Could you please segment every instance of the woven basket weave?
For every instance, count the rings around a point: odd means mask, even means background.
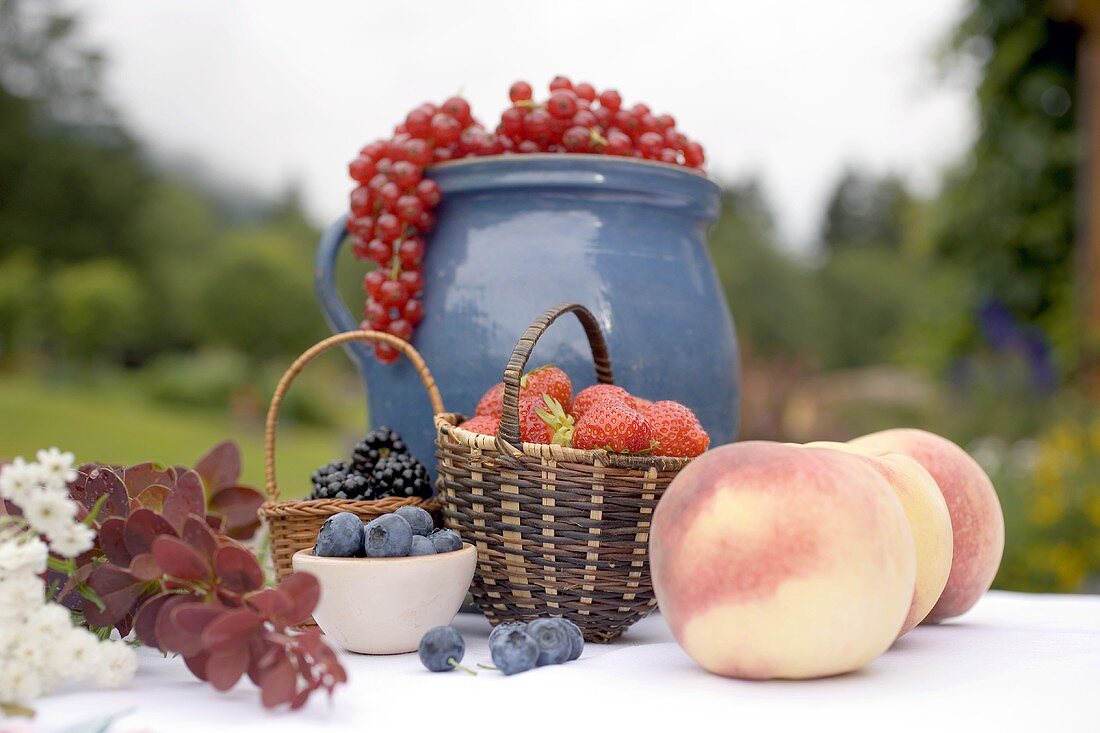
[[[599,383],[613,384],[606,343],[594,315],[581,305],[564,303],[547,311],[529,327],[514,350],[504,373],[503,415],[498,436],[481,435],[456,427],[464,418],[456,413],[435,415],[439,487],[445,501],[445,522],[478,548],[478,564],[471,590],[476,605],[492,623],[560,615],[576,623],[589,641],[609,642],[656,607],[647,557],[651,516],[666,486],[691,459],[636,456],[521,442],[518,415],[519,382],[533,347],[543,333],[562,313],[576,313],[589,339]]]
[[[334,347],[355,341],[388,343],[412,362],[429,396],[434,414],[444,410],[438,387],[419,353],[407,342],[382,332],[365,330],[337,334],[318,343],[302,354],[286,371],[276,388],[268,411],[265,428],[265,484],[268,500],[260,507],[259,514],[268,526],[276,576],[281,579],[292,572],[292,557],[297,551],[311,547],[324,520],[335,513],[352,511],[365,522],[404,506],[421,506],[435,514],[441,510],[443,504],[437,496],[430,499],[390,497],[370,501],[339,499],[300,500],[279,500],[280,493],[275,476],[275,443],[278,414],[284,397],[295,377],[311,360]]]

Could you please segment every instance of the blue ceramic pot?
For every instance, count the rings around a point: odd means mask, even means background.
[[[565,300],[584,304],[597,315],[608,341],[616,383],[643,397],[681,401],[696,412],[716,445],[733,440],[737,428],[739,400],[739,356],[730,314],[706,248],[706,229],[718,215],[720,188],[707,178],[686,169],[628,159],[579,155],[529,155],[462,160],[433,167],[429,173],[444,193],[425,259],[425,315],[412,340],[433,372],[448,410],[471,415],[482,392],[500,380],[510,353],[529,323],[548,307]],[[356,344],[349,349],[366,382],[372,423],[390,425],[400,432],[418,457],[430,463],[434,438],[429,401],[413,369],[404,359],[392,365],[377,364],[368,346]],[[595,382],[591,357],[581,326],[568,320],[554,326],[537,345],[530,364],[556,363],[572,377],[576,390]],[[336,332],[356,329],[360,319],[351,315],[334,288],[333,266],[346,231],[343,217],[322,236],[315,264],[316,287],[329,323]]]

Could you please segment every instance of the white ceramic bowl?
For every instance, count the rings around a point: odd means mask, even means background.
[[[292,558],[293,570],[309,572],[317,576],[321,589],[320,599],[313,616],[321,630],[339,645],[350,651],[368,654],[391,654],[415,651],[424,633],[431,628],[449,624],[461,606],[473,578],[477,555],[476,547],[464,542],[463,548],[450,553],[400,558],[338,558],[313,556],[311,548],[297,552]]]

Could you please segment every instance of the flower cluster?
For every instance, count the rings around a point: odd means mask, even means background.
[[[137,666],[134,652],[122,641],[103,640],[85,628],[74,625],[69,610],[49,601],[44,576],[48,566],[61,565],[92,548],[96,533],[78,517],[82,507],[69,498],[68,482],[76,480],[72,454],[52,449],[38,452],[37,461],[29,463],[20,458],[0,470],[0,497],[3,501],[0,517],[0,706],[25,706],[60,682],[93,679],[102,687],[116,687],[130,680]]]

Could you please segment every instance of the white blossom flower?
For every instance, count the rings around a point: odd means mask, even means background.
[[[36,537],[27,537],[7,541],[0,544],[0,576],[13,573],[28,572],[36,575],[46,571],[48,549],[46,544]]]
[[[0,580],[0,619],[5,612],[12,613],[14,617],[26,616],[28,610],[37,608],[44,602],[45,586],[42,580],[37,576],[29,573],[6,576]]]
[[[121,641],[104,641],[99,644],[100,665],[95,677],[97,684],[103,688],[117,688],[129,682],[132,678],[137,668],[137,656],[133,649]]]
[[[43,693],[42,682],[38,670],[24,667],[9,661],[1,661],[0,666],[0,700],[22,705],[27,705]]]
[[[74,454],[70,452],[61,452],[56,446],[46,450],[39,450],[36,455],[42,480],[47,486],[64,489],[65,485],[77,478],[77,471],[73,468]]]
[[[77,505],[65,495],[39,487],[29,492],[22,504],[24,517],[36,532],[50,536],[59,535],[72,525],[77,511]]]
[[[57,554],[69,558],[76,557],[92,547],[94,542],[95,532],[87,525],[78,522],[67,525],[59,534],[49,534],[50,548]]]
[[[85,629],[74,627],[58,639],[55,645],[55,661],[63,666],[67,679],[87,679],[97,675],[101,672],[102,654],[101,645],[98,639],[90,632]]]
[[[0,469],[0,498],[8,499],[20,505],[28,492],[42,484],[40,467],[35,463],[27,464],[22,457],[16,457],[12,463]]]
[[[34,637],[49,638],[59,638],[73,628],[72,621],[72,616],[69,610],[56,603],[47,603],[42,605],[25,624],[27,634]]]

